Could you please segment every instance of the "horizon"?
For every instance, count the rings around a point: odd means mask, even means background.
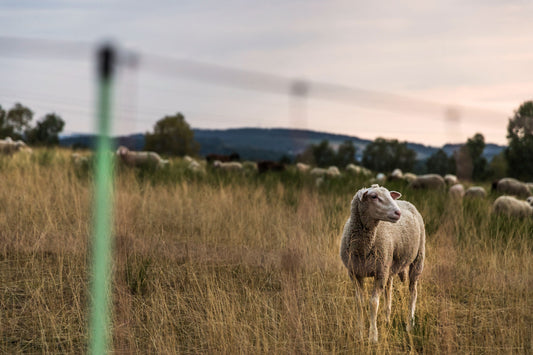
[[[309,129],[279,127],[263,127],[243,126],[241,127],[217,128],[205,128],[191,127],[192,130],[226,131],[231,130],[257,129],[262,130],[296,130],[321,134],[344,136],[361,140],[372,142],[375,139],[368,139],[343,133],[320,131]],[[409,144],[415,144],[438,149],[447,146],[463,145],[467,142],[448,142],[442,145],[430,145],[418,142],[397,140],[401,143],[405,142]],[[96,135],[96,133],[87,132],[65,132],[58,135],[62,138],[73,136],[87,136]],[[126,134],[113,134],[113,138],[140,135],[145,135],[146,132],[134,132]],[[501,147],[507,147],[507,144],[504,145],[485,141],[485,145],[493,145]],[[380,139],[385,137],[376,137]],[[396,139],[395,137],[390,139]]]

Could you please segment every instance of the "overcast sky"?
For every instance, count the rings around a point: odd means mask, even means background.
[[[150,131],[155,122],[165,115],[182,112],[191,126],[196,128],[265,127],[293,127],[347,134],[369,139],[378,137],[393,138],[437,146],[449,142],[462,142],[480,131],[488,142],[506,144],[506,123],[522,102],[533,99],[533,2],[529,1],[318,1],[125,1],[0,1],[0,104],[5,110],[18,101],[32,108],[37,119],[52,111],[62,115],[68,132],[92,132],[96,89],[92,58],[84,46],[111,40],[122,48],[139,54],[139,66],[121,71],[115,86],[116,117],[115,134]],[[181,59],[245,71],[251,75],[199,66],[184,75],[184,62],[169,59]],[[17,49],[11,45],[15,38],[51,40],[52,52],[30,42]],[[297,98],[289,95],[291,79],[308,83],[306,96]],[[153,59],[164,58],[165,66]]]

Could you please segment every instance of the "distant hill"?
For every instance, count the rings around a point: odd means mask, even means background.
[[[316,144],[323,140],[328,140],[331,145],[335,147],[347,140],[352,141],[357,149],[357,158],[360,159],[367,144],[372,141],[352,136],[296,129],[272,128],[238,128],[217,130],[207,129],[193,129],[195,138],[200,144],[201,148],[200,155],[204,156],[211,153],[228,154],[235,152],[239,154],[242,159],[253,160],[267,159],[272,160],[277,160],[284,156],[294,157],[311,144]],[[94,140],[93,135],[71,135],[60,138],[60,144],[64,146],[85,147],[92,148]],[[144,146],[144,134],[132,134],[132,135],[116,137],[115,146],[124,145],[134,150],[142,150]],[[440,148],[407,142],[407,146],[417,152],[417,160],[423,161]],[[483,154],[490,161],[492,157],[502,151],[505,147],[493,144],[487,144]],[[447,144],[441,148],[450,156],[461,144]]]

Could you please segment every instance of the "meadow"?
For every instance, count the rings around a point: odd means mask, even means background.
[[[362,177],[345,176],[316,187],[313,179],[292,170],[281,173],[241,174],[210,171],[203,177],[185,171],[183,162],[174,159],[170,167],[160,170],[116,169],[112,301],[112,351],[118,354],[195,354],[199,353],[248,354],[458,353],[465,354],[533,353],[533,220],[490,215],[490,208],[495,196],[459,204],[449,200],[443,191],[412,191],[399,182],[384,185],[403,194],[403,198],[415,204],[425,219],[427,236],[425,268],[420,281],[415,327],[410,334],[405,331],[408,302],[408,287],[395,278],[391,323],[386,325],[383,306],[378,312],[379,343],[368,343],[368,305],[357,301],[352,284],[339,258],[339,241],[354,192],[370,183]],[[70,151],[37,149],[34,154],[0,158],[0,353],[82,353],[87,351],[90,265],[92,186],[90,166],[77,167],[70,162]],[[372,280],[365,281],[365,296],[370,293]]]

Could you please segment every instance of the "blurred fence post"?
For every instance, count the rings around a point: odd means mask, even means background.
[[[92,263],[91,303],[89,333],[89,354],[107,354],[110,335],[110,286],[111,280],[110,273],[113,201],[112,195],[113,189],[113,177],[111,147],[110,129],[111,125],[111,105],[112,83],[115,61],[115,50],[110,46],[104,46],[99,49],[97,56],[98,64],[98,108],[96,120],[98,133],[95,172],[93,216]]]

